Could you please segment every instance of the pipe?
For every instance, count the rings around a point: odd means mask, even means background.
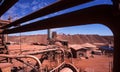
[[[22,55],[35,55],[45,52],[56,51],[58,49],[52,49],[54,48],[50,49],[46,49],[39,51],[32,52],[24,54]]]
[[[32,13],[17,20],[13,22],[8,25],[1,27],[2,29],[6,28],[10,28],[11,26],[15,26],[19,24],[23,24],[22,23],[33,19],[47,15],[55,12],[69,8],[80,4],[86,3],[91,1],[93,0],[62,0],[60,1],[59,1],[55,3],[50,5],[38,10],[38,11]],[[10,1],[8,0],[7,0],[5,1]],[[0,12],[2,11],[1,9]],[[9,5],[9,4],[8,3],[8,5]]]
[[[72,12],[65,14],[60,15],[50,18],[44,20],[33,22],[29,24],[18,27],[17,27],[10,29],[5,30],[1,33],[6,34],[17,33],[21,32],[25,32],[38,30],[42,30],[50,28],[57,28],[70,26],[83,25],[87,24],[96,23],[108,24],[110,19],[112,18],[111,11],[112,13],[112,5],[98,5],[96,6],[90,7],[80,10]]]
[[[71,52],[67,51],[68,52],[71,54],[71,63],[73,63],[72,57],[73,59],[73,54]]]
[[[32,64],[27,63],[20,59],[16,58],[17,61],[21,62],[26,65],[29,66],[34,69],[34,66],[30,65]]]
[[[31,58],[34,59],[38,64],[40,68],[41,64],[41,63],[37,57],[30,55],[9,55],[1,54],[0,57],[13,58],[13,59],[18,58]]]
[[[9,10],[15,3],[18,2],[19,0],[2,0],[2,2],[0,2],[0,18],[6,11]],[[1,0],[0,0],[1,1]]]
[[[49,72],[53,72],[59,68],[64,64],[66,63],[64,62],[61,63],[61,64]]]
[[[61,52],[62,51],[65,57],[65,51],[69,53],[70,53],[71,57],[71,64],[72,62],[73,54],[69,51],[62,48],[59,48]]]
[[[77,68],[72,64],[68,63],[69,64],[65,63],[65,61],[63,62],[58,66],[49,72],[54,72],[59,69],[62,67],[62,68],[67,67],[71,69],[72,70],[74,71],[72,72],[79,72]],[[59,71],[57,71],[57,72],[58,72]]]
[[[50,31],[51,33],[50,29],[47,29],[48,34],[47,38],[48,42],[50,42],[51,36],[51,35]],[[50,43],[48,43],[48,44],[49,44]]]

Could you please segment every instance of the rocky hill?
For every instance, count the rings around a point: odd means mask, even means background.
[[[70,43],[68,44],[75,44],[90,43],[107,43],[112,42],[112,44],[114,40],[113,36],[107,36],[93,35],[83,35],[79,34],[71,35],[61,34],[63,35],[57,35],[57,39],[60,40],[66,40]],[[18,42],[25,43],[36,43],[37,42],[46,44],[47,42],[47,35],[43,34],[45,35],[35,35],[21,36],[22,37],[18,36],[10,36],[8,37],[8,41],[11,42],[20,43]]]

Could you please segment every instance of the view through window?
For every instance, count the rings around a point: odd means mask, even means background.
[[[35,31],[31,32],[20,33],[16,34],[12,34],[8,36],[8,42],[11,43],[9,46],[10,49],[15,49],[15,50],[10,52],[13,54],[16,53],[20,54],[20,48],[23,54],[27,52],[23,52],[28,50],[31,51],[38,51],[46,48],[50,46],[56,45],[56,46],[65,48],[67,48],[62,46],[67,45],[68,50],[69,50],[72,55],[72,59],[70,55],[70,57],[72,60],[72,64],[81,72],[85,71],[90,72],[112,72],[113,60],[114,41],[113,34],[109,28],[101,24],[90,24],[92,25],[87,24],[89,25],[75,26],[60,28],[58,28],[46,30]],[[47,60],[46,59],[44,63],[43,61],[43,66],[45,65],[45,66],[49,67],[49,62],[47,64]],[[56,67],[55,65],[56,61],[55,62],[51,62],[51,66],[50,67],[52,67],[52,65]],[[69,58],[64,61],[71,62],[69,59]],[[60,58],[59,58],[57,62],[61,61]],[[68,44],[64,43],[67,42]],[[69,54],[70,53],[66,54],[69,55]],[[45,68],[47,68],[46,67],[42,67]],[[40,57],[42,56],[37,56]],[[48,39],[49,37],[49,41]],[[57,56],[56,57],[57,59]]]

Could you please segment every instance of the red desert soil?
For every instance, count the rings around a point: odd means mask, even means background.
[[[74,58],[73,60],[73,64],[80,70],[86,70],[88,72],[109,72],[110,69],[108,68],[110,68],[109,65],[113,58],[111,57],[110,57],[103,55],[95,55],[94,58],[90,57],[88,59],[84,59]],[[46,46],[40,46],[34,45],[30,45],[22,44],[24,45],[19,46],[21,45],[10,45],[8,46],[10,51],[12,52],[10,53],[13,54],[19,53],[18,54],[20,53],[20,46],[22,51],[25,50],[36,51],[37,50],[46,48]],[[50,64],[46,62],[48,62],[49,61],[44,61],[47,63],[45,64]],[[16,61],[15,65],[18,65]],[[12,51],[10,50],[14,50]]]
[[[77,66],[79,68],[87,70],[89,72],[89,71],[94,72],[109,72],[110,68],[109,70],[109,65],[112,60],[112,58],[111,57],[103,56],[96,56],[93,58],[86,59],[82,60],[76,59],[73,60],[76,67]]]
[[[57,37],[58,40],[66,40],[70,43],[68,44],[76,44],[91,43],[108,43],[110,41],[111,42],[115,41],[114,40],[113,36],[107,36],[93,35],[87,35],[77,34],[71,35],[67,34],[69,35],[63,34],[64,35],[58,34]],[[28,44],[33,43],[39,42],[38,43],[46,44],[47,42],[47,34],[41,34],[39,35],[32,35],[20,36],[22,37],[18,36],[8,36],[8,41],[17,43],[21,42],[22,43],[30,43]]]

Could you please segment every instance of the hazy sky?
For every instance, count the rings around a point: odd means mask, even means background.
[[[49,5],[53,3],[59,1],[57,0],[19,0],[19,2],[18,2],[10,9],[0,18],[3,19],[8,19],[8,16],[11,16],[13,21],[20,18],[33,12],[39,9],[44,8],[44,7]],[[59,28],[53,29],[53,31],[57,31],[58,33],[73,34],[92,34],[107,35],[113,35],[110,29],[105,26],[101,24],[91,24],[93,25],[88,25],[76,26],[63,28]],[[92,6],[103,4],[112,4],[111,0],[95,0],[93,1],[88,3],[82,4],[72,8],[58,12],[52,14],[39,18],[36,19],[25,23],[24,24],[32,22],[39,20],[45,19],[51,17],[61,14],[66,13],[73,11],[78,10]],[[48,32],[45,30],[40,30],[42,31],[36,31],[23,33],[21,33],[25,35],[32,34],[45,34]],[[19,35],[18,33],[17,35]]]

